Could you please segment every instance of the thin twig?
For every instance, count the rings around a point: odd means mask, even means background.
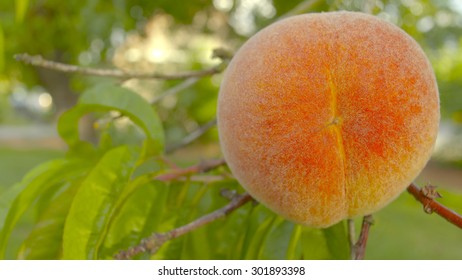
[[[188,145],[199,138],[209,130],[214,127],[217,123],[216,117],[198,128],[192,132],[184,138],[178,143],[166,147],[166,153],[171,153],[183,147]]]
[[[151,104],[155,104],[157,103],[167,96],[176,94],[185,89],[193,85],[199,81],[200,77],[192,77],[187,79],[181,83],[171,88],[170,88],[154,98],[151,102]]]
[[[223,62],[213,67],[206,69],[195,71],[189,71],[172,74],[154,73],[142,73],[138,72],[124,71],[117,69],[107,69],[84,67],[47,60],[38,55],[20,54],[16,54],[14,58],[27,64],[66,73],[75,73],[85,75],[109,77],[124,79],[136,78],[139,79],[152,79],[175,80],[197,77],[201,77],[213,75],[221,72],[225,69],[227,62]]]
[[[462,216],[454,211],[448,208],[433,199],[435,199],[440,195],[434,192],[434,187],[429,185],[423,188],[424,189],[419,188],[416,184],[412,183],[408,186],[407,191],[415,197],[423,206],[425,212],[430,214],[434,212],[445,219],[449,222],[462,229]]]
[[[354,257],[355,260],[363,260],[365,255],[366,247],[370,228],[373,223],[373,220],[372,215],[365,215],[363,219],[360,235],[357,242],[356,243],[353,247]]]
[[[194,174],[207,172],[218,167],[225,165],[226,163],[224,159],[213,159],[211,160],[203,161],[198,164],[189,167],[183,168],[173,169],[161,175],[157,175],[154,179],[161,181],[169,181]]]
[[[151,254],[155,254],[164,243],[170,240],[181,236],[187,233],[212,222],[225,216],[253,199],[249,194],[245,193],[240,195],[237,193],[227,205],[213,212],[199,218],[188,224],[164,233],[156,233],[142,240],[140,244],[125,250],[119,252],[115,257],[115,259],[130,259],[139,254],[144,252],[148,252]]]
[[[349,219],[347,220],[348,230],[349,245],[350,251],[350,259],[354,259],[355,257],[355,250],[354,250],[356,234],[355,231],[355,224],[353,219]]]

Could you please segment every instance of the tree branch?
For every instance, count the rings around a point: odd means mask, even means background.
[[[130,259],[139,254],[144,252],[148,252],[151,254],[155,254],[163,244],[170,240],[181,236],[187,233],[212,222],[229,214],[243,205],[252,200],[252,198],[249,194],[245,193],[240,195],[238,194],[234,195],[230,202],[225,206],[213,212],[201,217],[190,223],[180,227],[164,233],[156,233],[142,240],[140,244],[125,250],[119,252],[115,257],[115,259]]]
[[[225,159],[213,159],[211,160],[203,161],[196,165],[184,168],[172,169],[172,170],[160,175],[157,175],[154,179],[161,181],[169,181],[177,179],[186,176],[198,173],[202,173],[207,172],[218,167],[226,164]]]
[[[411,185],[407,187],[407,191],[415,197],[423,206],[426,213],[430,214],[434,212],[445,219],[449,222],[462,229],[462,216],[454,211],[446,207],[433,199],[440,197],[442,197],[434,190],[435,186],[428,185],[421,189],[412,182]]]
[[[188,145],[199,138],[200,137],[217,124],[217,122],[216,117],[198,128],[192,132],[180,141],[179,143],[172,145],[166,147],[166,153],[171,153],[183,147]]]
[[[85,75],[109,77],[124,79],[136,78],[139,79],[152,79],[175,80],[185,79],[189,78],[209,76],[222,72],[225,69],[227,62],[225,61],[213,67],[207,69],[195,71],[189,71],[173,74],[151,73],[142,73],[138,72],[124,71],[117,69],[107,69],[84,67],[47,60],[38,55],[34,56],[24,53],[26,54],[18,54],[13,57],[18,61],[21,61],[27,64],[66,73],[75,73]]]

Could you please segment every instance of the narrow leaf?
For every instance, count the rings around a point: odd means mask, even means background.
[[[301,257],[302,259],[317,260],[321,260],[332,259],[331,254],[327,245],[326,239],[324,235],[323,230],[305,227],[303,227],[302,236],[301,234],[300,244],[302,253]]]
[[[294,223],[290,222],[279,216],[277,216],[274,220],[271,226],[267,232],[262,246],[259,253],[258,259],[285,259],[289,248],[290,243],[294,228]]]
[[[305,227],[303,228],[300,245],[303,259],[348,259],[349,253],[348,242],[345,225],[344,221],[325,229],[316,229]]]
[[[323,230],[324,235],[326,239],[327,246],[331,255],[333,259],[349,259],[349,246],[348,239],[345,222],[343,221]]]
[[[303,229],[302,225],[296,224],[295,223],[292,235],[287,251],[287,259],[292,260],[301,259],[301,254],[302,254],[301,250],[301,246],[297,246],[301,243],[301,236]]]
[[[162,232],[166,232],[173,229],[191,222],[188,195],[194,187],[190,182],[173,182],[168,185],[168,191],[163,213],[162,221],[158,224],[157,231]],[[181,259],[184,251],[186,238],[182,237],[173,239],[162,246],[154,258],[169,259]]]
[[[22,190],[35,179],[40,175],[54,166],[59,166],[64,160],[55,160],[41,164],[34,168],[25,175],[21,182],[18,183],[1,193],[0,200],[0,230],[2,230],[4,226],[5,220],[12,203]]]
[[[81,173],[86,166],[79,161],[73,160],[60,159],[45,163],[34,169],[19,183],[12,188],[4,197],[2,195],[1,209],[0,213],[3,226],[0,236],[0,256],[4,256],[8,239],[13,229],[20,218],[29,207],[39,198],[41,194],[54,187],[59,187],[58,182],[64,181],[77,174]],[[14,199],[10,205],[12,198]],[[7,215],[4,214],[8,211]],[[5,208],[11,205],[9,208]]]
[[[26,259],[55,260],[61,258],[62,246],[62,238],[65,219],[67,215],[76,191],[82,182],[76,181],[72,185],[50,202],[47,208],[43,211],[33,229],[22,245],[18,254],[18,259]]]
[[[242,259],[258,259],[261,247],[263,245],[266,234],[274,221],[277,217],[276,215],[265,207],[260,204],[253,208],[252,213],[250,214],[242,252],[243,254]]]
[[[133,171],[136,162],[138,158],[134,152],[127,146],[122,146],[108,151],[95,166],[83,182],[74,199],[65,224],[63,239],[63,259],[96,259],[101,236],[107,227],[107,222],[112,208],[123,188],[128,182]]]
[[[166,200],[167,193],[165,183],[161,182],[155,182],[147,183],[142,180],[135,180],[130,183],[134,190],[125,200],[118,211],[112,215],[111,221],[108,227],[107,234],[103,244],[100,249],[100,258],[109,259],[121,250],[137,244],[144,237],[146,237],[156,230],[164,213],[164,207]],[[149,232],[145,233],[146,226],[150,228]]]

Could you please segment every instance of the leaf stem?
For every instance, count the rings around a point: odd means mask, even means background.
[[[373,219],[372,215],[367,215],[363,217],[363,220],[360,235],[357,242],[356,243],[353,248],[354,248],[354,259],[357,260],[363,260],[365,256],[366,247],[370,228],[373,223]]]

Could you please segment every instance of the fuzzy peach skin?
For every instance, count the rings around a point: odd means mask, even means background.
[[[235,55],[225,73],[219,94],[217,115],[220,141],[225,158],[232,172],[245,189],[260,202],[277,213],[297,223],[320,228],[332,225],[346,218],[373,213],[390,203],[414,180],[429,159],[437,134],[440,115],[438,90],[432,68],[423,51],[413,39],[397,27],[374,16],[353,12],[332,12],[316,14],[307,14],[284,19],[265,28],[248,40]]]

